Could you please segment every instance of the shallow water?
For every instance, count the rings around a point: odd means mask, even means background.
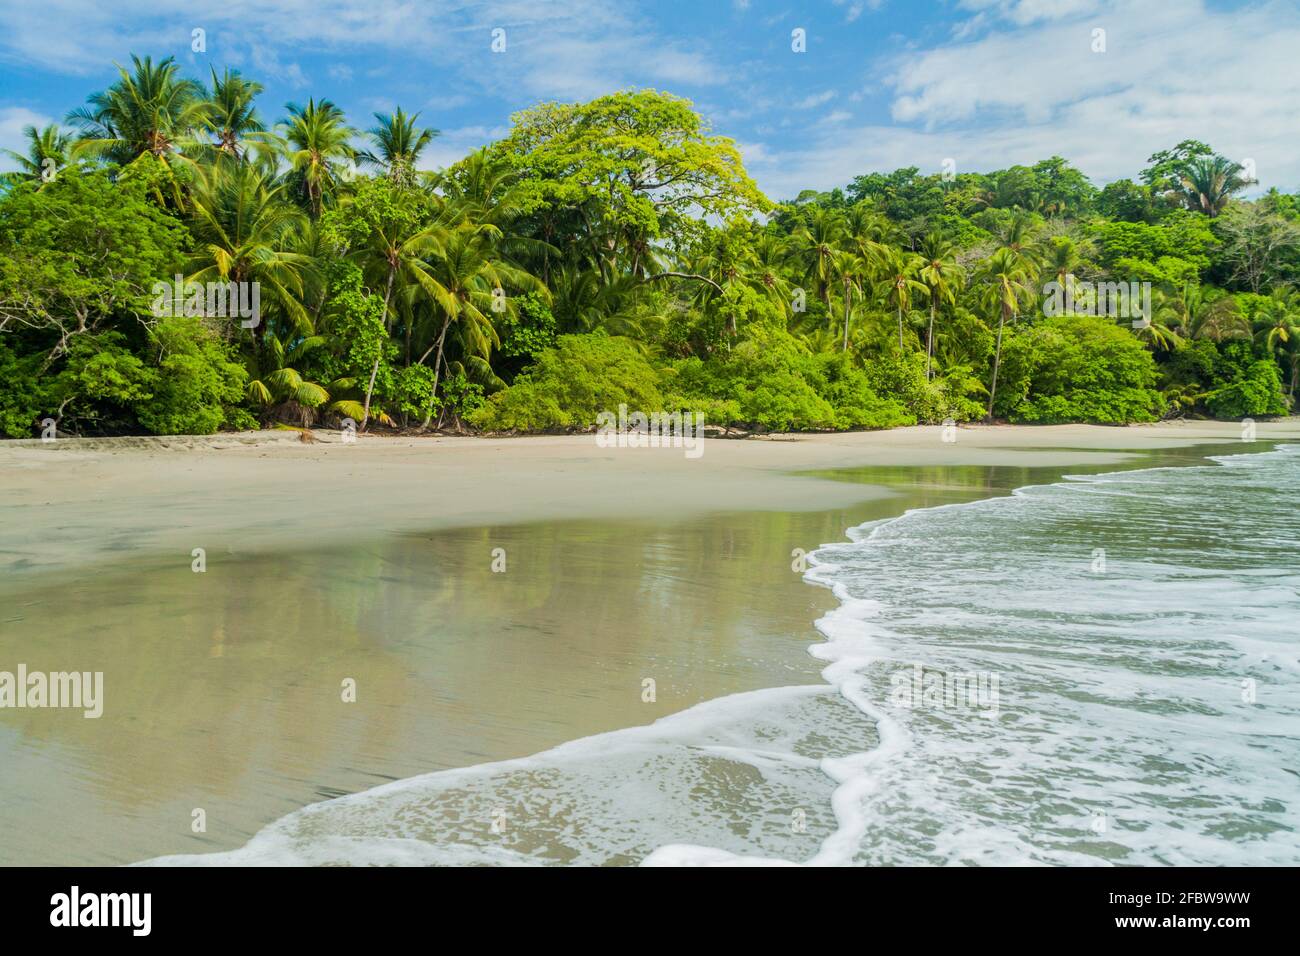
[[[717,515],[688,522],[629,503],[628,520],[557,522],[381,537],[340,549],[305,550],[287,535],[278,555],[244,549],[237,538],[206,540],[206,571],[194,573],[190,551],[169,555],[122,547],[119,561],[87,572],[10,572],[0,577],[0,670],[104,671],[106,708],[97,721],[70,710],[0,709],[0,863],[121,864],[156,855],[238,848],[267,824],[303,806],[423,773],[527,755],[579,737],[639,724],[736,691],[817,681],[817,663],[806,655],[816,621],[835,601],[792,571],[791,550],[838,538],[846,526],[912,505],[948,501],[980,490],[921,490],[847,511]],[[78,517],[53,508],[38,518],[75,523]],[[342,702],[343,679],[356,680],[356,703]],[[207,814],[204,832],[191,829],[194,810]],[[656,681],[654,701],[642,700],[644,679]],[[496,548],[504,552],[505,572],[492,571]]]
[[[1148,469],[1029,487],[1012,496],[920,510],[860,527],[849,542],[817,550],[810,578],[833,588],[840,603],[817,622],[827,641],[811,646],[826,681],[717,698],[649,725],[581,739],[530,757],[427,774],[289,814],[233,853],[158,861],[194,863],[709,863],[1300,863],[1300,650],[1300,547],[1286,524],[1283,501],[1300,476],[1300,447],[1194,467]],[[932,494],[970,498],[969,472],[939,469],[928,475]],[[999,478],[980,468],[984,493],[995,492]],[[953,677],[973,681],[947,693]]]

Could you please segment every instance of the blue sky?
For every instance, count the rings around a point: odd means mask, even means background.
[[[1208,0],[719,0],[586,0],[517,2],[330,0],[230,0],[217,4],[171,0],[0,0],[0,147],[16,147],[24,125],[60,120],[89,93],[108,84],[129,54],[174,55],[193,76],[229,65],[264,83],[263,118],[280,119],[285,103],[314,96],[334,99],[358,127],[372,126],[372,113],[400,105],[441,130],[426,165],[441,166],[507,131],[511,112],[543,99],[575,100],[629,87],[661,88],[691,98],[716,131],[738,140],[751,173],[774,199],[846,183],[860,173],[912,165],[934,172],[950,157],[959,171],[992,169],[1064,154],[1099,183],[1136,174],[1149,154],[1185,138],[1202,139],[1235,160],[1252,159],[1262,185],[1300,191],[1296,130],[1300,104],[1300,6],[1293,2],[1249,3]],[[791,50],[791,30],[806,30],[806,53]],[[206,53],[191,51],[193,29],[206,30]],[[492,30],[505,30],[505,52],[492,53]],[[1098,30],[1104,30],[1105,51],[1094,51]]]

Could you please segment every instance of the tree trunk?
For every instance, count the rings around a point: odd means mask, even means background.
[[[898,307],[897,312],[899,335],[899,343],[900,353],[902,352],[904,347],[903,334],[903,324],[901,310],[901,302]]]
[[[369,379],[363,410],[363,420],[359,429],[364,432],[368,422],[374,385],[377,375],[377,371],[383,352],[383,343],[381,343]],[[386,331],[389,305],[395,277],[395,267],[390,266],[390,271],[384,300],[383,317],[382,323]]]
[[[440,430],[444,427],[444,422],[447,409],[445,405],[439,409],[438,420],[436,424],[437,429]],[[440,359],[442,368],[446,369],[445,357]],[[435,369],[435,377],[438,374],[437,369]],[[454,419],[458,420],[454,414],[453,416]]]
[[[993,371],[987,415],[987,422],[993,422],[993,409],[996,392],[996,388],[1000,362],[1000,352],[1005,318],[1005,314],[1000,312],[998,331],[995,348],[995,361]]]
[[[847,279],[845,283],[844,302],[844,327],[843,350],[847,354],[851,305],[851,287]]]
[[[936,309],[934,300],[932,299],[931,304],[929,328],[927,334],[927,350],[926,369],[927,383],[931,378],[932,353],[933,339],[933,330],[934,326]]]
[[[451,317],[447,315],[436,343],[437,356],[435,362],[435,372],[431,397],[431,401],[436,401],[436,396],[440,373],[443,362],[443,351],[446,333],[451,321]],[[427,429],[432,419],[433,411],[432,403],[422,424],[422,429]],[[421,358],[421,362],[428,356],[429,350]]]

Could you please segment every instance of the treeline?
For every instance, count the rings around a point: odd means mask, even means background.
[[[989,417],[1028,422],[1141,422],[1179,414],[1235,418],[1287,414],[1300,376],[1300,198],[1272,191],[1254,203],[1238,198],[1253,173],[1192,140],[1155,155],[1137,177],[1097,188],[1060,157],[996,172],[922,175],[914,168],[861,175],[844,188],[773,204],[750,179],[731,140],[711,134],[687,101],[657,91],[623,92],[583,104],[544,103],[515,115],[510,135],[436,174],[419,169],[435,131],[400,109],[361,132],[328,99],[290,105],[275,124],[259,112],[260,85],[232,71],[190,80],[170,60],[138,59],[61,125],[28,130],[29,148],[0,190],[0,434],[28,438],[53,425],[63,434],[200,433],[278,424],[525,431],[591,428],[600,410],[701,411],[709,423],[745,430],[850,429]],[[1150,284],[1150,309],[1113,315],[1100,291],[1109,283]]]

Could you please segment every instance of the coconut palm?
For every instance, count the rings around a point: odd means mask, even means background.
[[[868,261],[877,261],[888,244],[903,245],[905,237],[900,229],[890,220],[867,203],[863,202],[850,207],[843,216],[843,233],[841,239],[843,245]]]
[[[792,256],[802,267],[805,279],[814,284],[816,293],[824,302],[829,317],[831,313],[831,290],[837,280],[834,259],[835,253],[847,234],[843,216],[836,210],[819,207],[811,211],[806,221],[793,231],[789,239]]]
[[[531,224],[525,220],[525,202],[520,175],[502,159],[492,157],[486,149],[479,149],[440,175],[431,178],[451,209],[455,209],[464,220],[497,228],[499,234],[496,244],[498,255],[511,264],[524,269],[526,263],[542,262],[544,274],[549,275],[549,263],[561,257],[561,251],[543,239],[524,232]]]
[[[1154,351],[1169,351],[1177,347],[1182,340],[1177,331],[1175,325],[1169,322],[1166,316],[1158,312],[1146,318],[1146,323],[1133,328],[1134,335],[1144,342]]]
[[[386,329],[392,331],[394,295],[423,296],[442,309],[451,309],[455,305],[449,290],[436,277],[430,263],[445,255],[445,243],[456,225],[456,214],[440,201],[430,208],[431,215],[427,218],[398,215],[373,222],[364,242],[350,253],[374,288],[383,288],[383,321]],[[366,390],[361,426],[363,430],[368,421],[371,400],[381,355],[376,356]],[[409,318],[415,307],[413,300],[408,305],[405,333],[407,365],[411,363],[413,331]]]
[[[422,364],[435,352],[433,389],[436,395],[439,374],[443,367],[448,330],[454,325],[465,355],[486,359],[500,343],[491,315],[516,314],[516,304],[506,293],[506,288],[539,293],[549,298],[549,291],[536,277],[500,258],[494,246],[500,232],[493,226],[463,223],[448,233],[441,252],[430,261],[430,270],[438,285],[446,292],[436,300],[441,313],[430,326],[429,345],[416,364]],[[431,410],[422,426],[427,428],[432,416]]]
[[[1282,347],[1282,356],[1284,363],[1290,370],[1288,394],[1288,404],[1294,408],[1295,395],[1300,374],[1300,329],[1293,329],[1287,340]]]
[[[88,105],[69,113],[67,121],[81,131],[74,148],[74,156],[85,155],[126,166],[135,163],[154,165],[172,189],[172,197],[177,206],[183,206],[176,162],[185,162],[184,149],[196,147],[195,130],[201,126],[207,108],[202,87],[197,81],[180,77],[173,57],[168,57],[154,64],[150,57],[140,58],[132,55],[133,70],[129,72],[119,65],[119,79],[106,90],[89,96]]]
[[[993,370],[986,418],[992,422],[1000,362],[1000,358],[1005,322],[1015,320],[1023,306],[1034,301],[1036,297],[1031,278],[1035,272],[1035,266],[1027,256],[1011,248],[1007,247],[996,250],[986,262],[981,272],[981,279],[985,287],[985,302],[998,311],[998,323]]]
[[[877,293],[886,304],[896,309],[900,352],[904,347],[904,335],[903,312],[910,311],[913,295],[926,295],[930,290],[918,279],[923,263],[922,258],[914,253],[908,252],[890,247],[881,255],[878,267]]]
[[[1068,235],[1058,235],[1053,237],[1043,245],[1041,260],[1043,274],[1059,285],[1062,291],[1073,290],[1078,284],[1077,274],[1087,263],[1087,258],[1092,252],[1091,246]]]
[[[439,133],[438,129],[426,129],[415,126],[420,114],[408,115],[399,107],[391,114],[374,113],[378,124],[366,133],[374,145],[376,151],[362,151],[357,157],[360,162],[381,169],[390,180],[401,185],[414,184],[416,167],[420,154]]]
[[[1251,317],[1254,342],[1271,354],[1284,353],[1291,340],[1300,334],[1300,294],[1289,288],[1281,287],[1273,290],[1272,295],[1262,302]]]
[[[261,407],[264,423],[276,420],[295,420],[305,428],[314,423],[322,409],[340,416],[356,419],[362,417],[362,407],[354,398],[344,397],[357,386],[354,379],[342,378],[323,384],[308,380],[299,369],[311,352],[328,344],[326,337],[317,335],[302,337],[270,335],[265,338],[265,347],[249,360],[247,394],[250,401]]]
[[[1189,209],[1214,217],[1220,214],[1235,194],[1257,181],[1246,176],[1242,165],[1220,156],[1197,156],[1184,164],[1179,171],[1179,187],[1170,193],[1171,198],[1182,201]]]
[[[931,378],[935,318],[940,304],[946,302],[950,305],[955,305],[955,292],[964,283],[965,273],[956,260],[957,248],[938,233],[932,232],[925,237],[921,245],[922,264],[917,278],[929,290],[930,312],[926,341],[926,372],[927,380]]]
[[[244,158],[250,149],[270,154],[280,143],[278,137],[267,129],[257,112],[254,102],[263,89],[260,83],[243,79],[238,71],[227,69],[219,76],[213,67],[212,83],[202,115],[201,126],[216,140],[214,148],[225,156],[238,160]]]
[[[1233,297],[1199,285],[1186,284],[1175,296],[1163,296],[1158,314],[1162,323],[1177,330],[1185,338],[1219,340],[1248,336],[1251,330],[1249,321],[1238,311]]]
[[[791,253],[779,236],[758,229],[750,224],[734,224],[727,229],[709,232],[696,252],[682,264],[683,271],[670,274],[699,280],[691,301],[697,308],[706,309],[734,288],[750,288],[784,311],[790,304],[790,285],[783,274]],[[736,332],[734,311],[727,311],[725,328],[730,335]],[[838,257],[849,254],[840,250],[833,250],[832,255]]]
[[[39,130],[33,125],[24,126],[23,135],[29,141],[26,154],[6,149],[0,151],[17,164],[20,169],[0,175],[0,181],[11,184],[23,181],[35,181],[48,182],[68,164],[73,143],[71,137],[55,124],[50,124]]]
[[[1036,236],[1040,223],[1035,215],[1018,207],[996,234],[999,246],[1015,253],[1026,266],[1036,267],[1041,262],[1041,251],[1036,241]]]
[[[347,126],[343,112],[330,101],[309,99],[306,105],[287,104],[290,118],[281,124],[281,132],[288,145],[288,157],[291,167],[291,178],[300,191],[313,217],[319,218],[326,200],[336,192],[356,157],[355,151],[348,142],[356,132]]]
[[[306,221],[302,212],[285,198],[283,185],[272,185],[256,167],[226,159],[196,184],[189,224],[196,246],[188,262],[189,279],[198,282],[258,282],[262,301],[276,307],[296,333],[306,335],[312,331],[312,321],[303,304],[318,278],[312,257],[294,250]],[[254,345],[266,335],[266,324],[254,326]]]
[[[849,351],[851,321],[854,310],[854,296],[861,303],[877,264],[874,258],[869,258],[855,251],[849,250],[839,250],[834,255],[834,264],[842,293],[843,333],[840,345],[843,352]]]

